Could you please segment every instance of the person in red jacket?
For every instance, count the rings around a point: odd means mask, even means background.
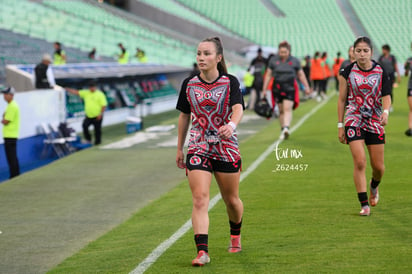
[[[317,99],[319,101],[326,98],[327,89],[328,85],[328,81],[331,76],[332,76],[332,72],[330,66],[330,62],[328,58],[327,52],[323,52],[321,57],[322,61],[322,66],[324,74],[321,83],[320,89],[320,93]]]
[[[321,81],[324,79],[325,75],[323,67],[323,61],[320,57],[320,53],[318,51],[316,52],[315,52],[314,56],[311,61],[310,74],[311,79],[313,82],[313,90],[318,93],[318,96],[320,96],[321,88]]]
[[[339,83],[338,78],[339,72],[343,62],[344,62],[344,58],[342,57],[341,56],[341,52],[337,52],[337,55],[335,59],[334,57],[334,62],[332,67],[333,75],[335,79],[335,88],[337,92],[339,89]]]

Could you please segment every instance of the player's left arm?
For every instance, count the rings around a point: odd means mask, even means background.
[[[391,105],[391,99],[390,95],[386,95],[382,97],[382,99],[383,111],[380,117],[380,121],[382,126],[383,126],[387,125],[388,121],[389,114],[389,110]]]
[[[219,128],[219,136],[223,139],[229,139],[233,134],[243,115],[243,105],[241,104],[236,104],[232,106],[232,114],[231,119],[229,123]]]
[[[303,84],[305,93],[308,94],[312,93],[311,92],[308,82],[307,78],[306,80],[306,75],[304,73],[303,69],[299,69],[297,73],[297,74],[299,81]]]
[[[399,71],[399,69],[397,64],[396,62],[394,66],[397,76],[397,81],[400,85],[401,81],[401,75]]]

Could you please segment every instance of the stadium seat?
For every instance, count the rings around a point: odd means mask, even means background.
[[[368,2],[356,0],[349,0],[360,20],[370,36],[374,44],[379,48],[375,49],[375,53],[380,54],[382,45],[387,44],[391,45],[391,53],[395,55],[400,63],[404,63],[410,55],[410,51],[411,39],[409,35],[412,31],[412,27],[410,22],[412,7],[412,1],[404,0],[392,0],[394,1],[376,0],[371,4]],[[363,11],[367,9],[367,14]]]

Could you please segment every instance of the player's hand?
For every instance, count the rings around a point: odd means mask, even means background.
[[[184,161],[184,154],[182,150],[178,150],[176,156],[176,161],[177,167],[182,169],[186,168],[186,165]]]
[[[384,111],[380,117],[380,124],[383,126],[387,125],[388,121],[388,114],[385,112]]]
[[[343,144],[346,144],[346,140],[344,128],[338,128],[338,137],[339,141]]]
[[[219,128],[218,134],[220,138],[225,140],[230,138],[233,134],[234,130],[233,129],[230,125],[227,124]]]

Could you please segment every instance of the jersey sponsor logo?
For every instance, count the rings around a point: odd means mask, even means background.
[[[355,130],[354,130],[350,128],[350,129],[347,130],[347,134],[349,138],[353,138],[355,135]]]
[[[201,164],[201,162],[202,162],[200,157],[195,155],[191,157],[189,161],[192,166],[196,166]]]

